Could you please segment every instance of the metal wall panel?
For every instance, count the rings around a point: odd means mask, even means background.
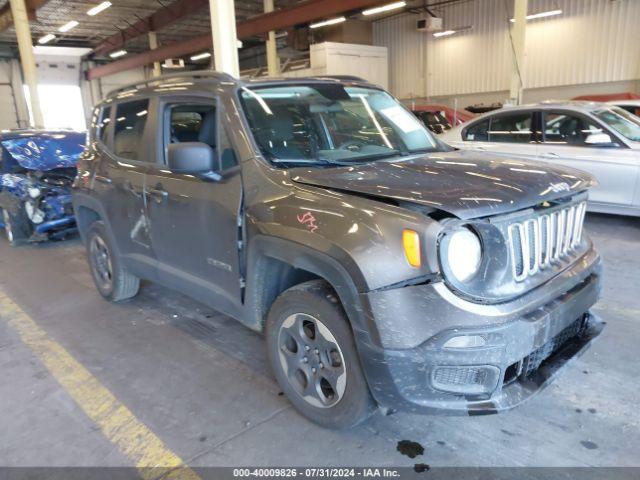
[[[434,38],[432,34],[415,32],[415,21],[420,17],[410,14],[397,15],[374,23],[374,44],[389,47],[391,91],[398,97],[406,98],[487,92],[508,90],[512,62],[509,29],[513,8],[513,0],[471,0],[441,7],[435,12],[444,18],[444,29],[472,28],[448,37]],[[622,81],[640,78],[640,0],[529,0],[529,12],[533,13],[557,9],[563,9],[563,15],[528,21],[527,26],[526,56],[522,71],[525,89],[568,85]]]

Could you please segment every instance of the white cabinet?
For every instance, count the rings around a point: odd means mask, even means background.
[[[388,55],[386,47],[373,46],[367,45],[326,42],[325,43],[315,44],[310,47],[310,69],[286,72],[282,75],[286,77],[298,77],[304,74],[313,76],[334,75],[350,75],[359,77],[387,89],[388,85]]]

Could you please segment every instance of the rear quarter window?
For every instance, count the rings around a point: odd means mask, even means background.
[[[97,112],[97,116],[95,125],[94,138],[106,144],[108,139],[110,128],[109,128],[111,112],[111,107],[103,107]]]

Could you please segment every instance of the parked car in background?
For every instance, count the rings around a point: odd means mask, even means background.
[[[411,109],[414,114],[419,118],[422,123],[434,133],[439,134],[471,119],[475,116],[467,112],[459,111],[443,105],[413,105]]]
[[[628,100],[615,100],[606,103],[616,106],[625,110],[635,115],[640,117],[640,99],[630,99]]]
[[[474,114],[482,114],[487,113],[491,111],[497,110],[503,107],[503,104],[500,102],[493,102],[495,103],[487,104],[482,103],[466,106],[466,110]]]
[[[589,210],[617,214],[640,216],[640,119],[621,108],[605,104],[592,102],[559,102],[506,108],[483,115],[464,125],[451,130],[439,138],[456,148],[493,152],[514,158],[527,159],[536,159],[555,165],[564,165],[589,172],[595,176],[599,183],[590,193]],[[569,175],[563,188],[571,185],[572,179]]]
[[[74,186],[73,202],[96,288],[107,300],[118,301],[135,296],[143,278],[180,291],[266,335],[268,359],[282,390],[301,413],[325,427],[339,428],[358,424],[378,405],[383,411],[442,412],[464,415],[495,413],[516,406],[551,382],[566,362],[584,350],[601,332],[604,324],[588,311],[598,298],[601,282],[600,257],[583,230],[586,195],[593,182],[591,175],[559,166],[507,159],[486,153],[455,151],[433,137],[409,111],[384,90],[363,80],[326,77],[244,81],[223,74],[196,72],[126,86],[108,96],[94,111],[88,144]]]
[[[0,224],[12,245],[28,241],[42,241],[51,238],[60,238],[72,232],[75,228],[75,221],[72,209],[71,196],[71,186],[76,174],[76,164],[84,148],[85,134],[71,131],[51,131],[18,130],[0,133]]]
[[[636,100],[640,99],[640,95],[632,92],[620,92],[622,93],[602,94],[593,94],[578,96],[571,99],[574,101],[581,101],[598,102],[605,103],[620,100]]]

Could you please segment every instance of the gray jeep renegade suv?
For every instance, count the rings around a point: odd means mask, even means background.
[[[562,365],[585,350],[604,325],[589,312],[600,291],[600,258],[583,230],[587,191],[594,181],[586,174],[566,168],[467,151],[455,151],[438,142],[400,103],[382,89],[352,77],[243,81],[211,72],[158,78],[115,91],[95,109],[88,141],[74,186],[73,204],[97,289],[107,300],[120,301],[136,295],[140,279],[154,281],[184,293],[266,335],[269,358],[276,377],[291,402],[308,418],[326,427],[341,428],[363,421],[378,405],[383,411],[444,412],[470,415],[497,412],[517,405],[550,382]]]

